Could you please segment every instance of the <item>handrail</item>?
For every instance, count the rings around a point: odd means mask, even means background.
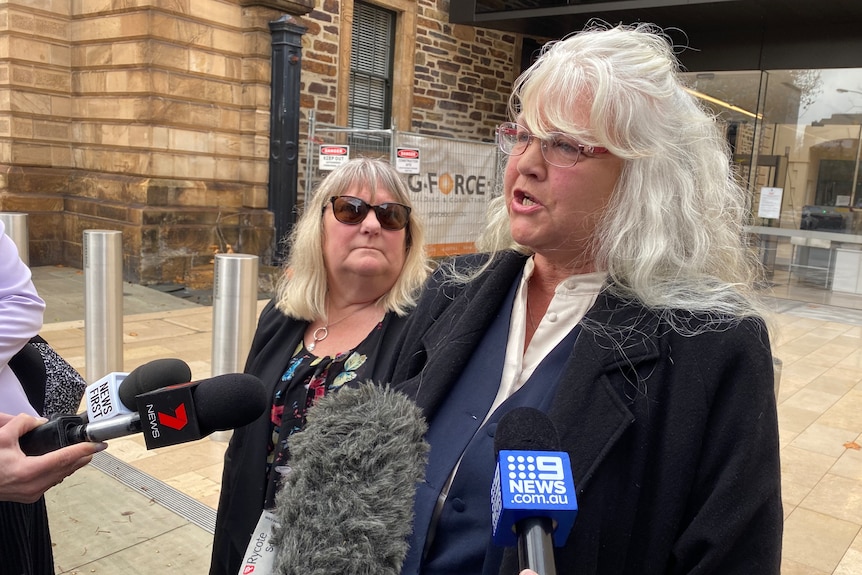
[[[744,229],[747,233],[759,235],[786,237],[797,237],[801,238],[827,240],[840,243],[862,244],[862,235],[836,232],[828,232],[816,230],[805,230],[760,226],[745,226]]]

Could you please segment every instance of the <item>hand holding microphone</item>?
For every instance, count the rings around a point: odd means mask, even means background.
[[[100,441],[75,441],[66,436],[70,424],[84,426],[88,421],[103,420],[119,414],[130,414],[135,404],[135,396],[164,386],[189,381],[192,373],[186,363],[177,359],[165,359],[151,362],[137,368],[130,373],[112,373],[86,388],[87,413],[59,415],[48,421],[23,415],[0,414],[0,500],[32,504],[49,489],[91,461],[94,454],[105,449],[107,445]]]
[[[136,405],[136,396],[159,388],[190,381],[191,371],[188,365],[180,359],[158,359],[138,367],[129,373],[113,372],[86,387],[84,396],[86,400],[87,411],[79,414],[54,414],[48,422],[35,427],[20,439],[21,448],[27,455],[36,456],[89,440],[85,438],[79,440],[72,437],[73,430],[92,422],[112,420],[119,415],[129,415],[134,412]]]
[[[59,483],[65,478],[90,462],[94,453],[102,450],[107,446],[103,443],[83,443],[75,445],[37,457],[27,457],[19,447],[19,438],[27,432],[39,426],[42,420],[23,414],[14,416],[0,412],[0,501],[11,501],[21,503],[34,503],[46,491]]]
[[[99,442],[136,433],[143,432],[147,450],[199,439],[215,431],[231,429],[251,422],[265,411],[267,403],[262,382],[254,376],[243,374],[228,374],[196,382],[171,385],[173,381],[157,382],[169,386],[139,394],[142,386],[153,384],[144,377],[133,378],[131,373],[118,389],[119,400],[125,405],[134,401],[137,411],[104,419],[87,422],[79,415],[60,415],[22,436],[19,442],[23,451],[29,455],[38,455],[83,442]],[[141,375],[165,375],[161,367],[142,370]],[[176,364],[167,369],[168,380],[177,375]]]

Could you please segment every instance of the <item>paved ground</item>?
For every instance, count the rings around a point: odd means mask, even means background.
[[[47,305],[44,320],[45,324],[81,320],[85,319],[84,292],[84,272],[78,269],[60,266],[33,267],[33,280]],[[123,315],[128,316],[146,313],[150,314],[155,312],[182,309],[193,309],[201,307],[192,299],[170,295],[174,293],[183,293],[180,286],[173,292],[154,289],[123,281]]]

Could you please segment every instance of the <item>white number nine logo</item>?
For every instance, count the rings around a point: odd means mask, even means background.
[[[541,480],[546,480],[550,481],[557,480],[563,480],[565,476],[564,471],[563,462],[561,458],[557,456],[536,456],[536,467],[539,472],[538,477]]]

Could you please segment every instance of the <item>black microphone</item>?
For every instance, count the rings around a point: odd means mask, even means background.
[[[573,525],[577,512],[576,494],[568,454],[560,451],[558,435],[553,424],[545,413],[532,407],[519,407],[505,414],[500,420],[495,430],[494,445],[498,463],[491,492],[493,543],[502,546],[518,545],[520,570],[531,569],[541,575],[556,575],[553,548],[564,544]]]
[[[283,477],[274,512],[280,528],[276,529],[273,541],[279,547],[274,573],[304,575],[309,573],[399,575],[408,547],[407,539],[412,530],[414,500],[417,484],[423,480],[428,446],[423,437],[427,427],[420,409],[403,394],[370,382],[355,388],[344,388],[321,398],[308,412],[305,429],[289,437],[290,471]]]
[[[262,382],[256,377],[245,374],[227,374],[208,379],[166,387],[138,395],[135,399],[138,412],[87,423],[78,415],[61,415],[23,435],[19,440],[22,451],[28,455],[41,455],[65,446],[87,441],[99,442],[143,432],[147,450],[197,440],[216,431],[231,429],[248,424],[265,412],[267,405],[266,393]]]
[[[174,358],[164,358],[151,361],[132,370],[122,383],[118,391],[118,397],[121,402],[132,410],[136,409],[136,396],[167,386],[190,382],[192,378],[191,369],[185,361]]]
[[[108,374],[94,383],[87,386],[85,392],[87,411],[80,414],[84,421],[93,422],[131,413],[136,410],[135,396],[163,387],[191,381],[191,369],[182,359],[166,358],[152,361],[138,367],[128,373],[114,372]]]

